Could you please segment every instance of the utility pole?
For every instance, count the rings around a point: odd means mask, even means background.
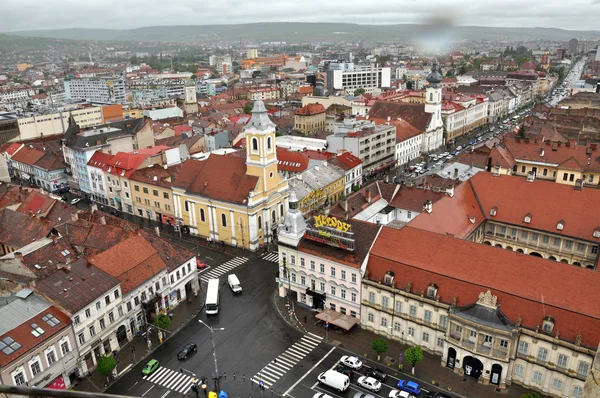
[[[223,331],[226,329],[222,328],[213,328],[209,326],[201,320],[198,320],[201,324],[205,326],[210,330],[212,346],[213,348],[213,355],[215,370],[215,375],[214,379],[215,385],[215,389],[217,392],[220,390],[219,383],[219,379],[220,379],[218,371],[218,366],[216,352],[216,348],[214,338],[214,330]]]

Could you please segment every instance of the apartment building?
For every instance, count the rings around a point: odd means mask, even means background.
[[[109,103],[126,103],[125,92],[125,85],[123,77],[95,77],[93,78],[73,78],[64,80],[64,87],[67,99],[80,100],[87,100],[92,102]]]
[[[328,150],[329,152],[347,151],[351,153],[362,161],[363,174],[371,175],[376,173],[384,168],[392,166],[395,162],[396,129],[394,125],[377,125],[369,120],[357,120],[348,116],[334,126],[334,134],[327,136]]]
[[[259,88],[248,89],[248,98],[253,101],[259,100],[264,101],[269,100],[276,99],[280,98],[280,90],[276,87],[263,87]]]
[[[325,130],[326,114],[326,108],[322,105],[317,103],[315,104],[308,104],[296,110],[294,114],[294,129],[301,132],[306,135],[314,132],[318,130]]]
[[[173,205],[173,201],[171,188],[181,169],[181,165],[174,165],[169,167],[149,167],[138,169],[129,175],[129,181],[133,203],[133,214],[153,220],[173,225],[177,224]]]
[[[487,95],[481,94],[475,94],[468,96],[455,93],[447,93],[443,95],[442,112],[442,117],[444,118],[446,126],[446,134],[444,138],[448,142],[455,140],[463,135],[467,134],[477,128],[488,123],[488,99]]]
[[[9,170],[12,175],[25,183],[29,183],[42,188],[53,193],[59,193],[68,190],[68,182],[63,160],[56,157],[53,153],[33,148],[20,144],[12,144],[21,146],[8,159]]]
[[[363,180],[362,165],[362,161],[351,153],[346,151],[329,160],[328,164],[333,167],[336,167],[344,172],[345,178],[344,196],[350,194],[355,187],[361,187]]]
[[[80,128],[89,128],[101,125],[105,123],[102,110],[102,107],[87,107],[80,109],[67,110],[41,115],[22,118],[18,118],[19,137],[14,140],[26,140],[51,136],[65,133],[69,125],[69,120],[72,116]]]
[[[296,175],[288,181],[290,188],[294,190],[298,199],[298,207],[304,216],[309,216],[314,214],[326,206],[330,206],[345,194],[345,172],[336,167],[331,167],[326,161],[318,165],[306,170]]]
[[[329,92],[336,90],[342,90],[350,93],[359,88],[364,88],[366,93],[373,93],[374,90],[380,88],[389,88],[391,84],[391,68],[387,67],[365,66],[354,65],[353,69],[341,70],[327,70],[327,78],[326,87]]]

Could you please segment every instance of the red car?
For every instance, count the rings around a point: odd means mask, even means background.
[[[198,259],[196,259],[197,268],[198,270],[202,270],[208,267],[206,263]]]

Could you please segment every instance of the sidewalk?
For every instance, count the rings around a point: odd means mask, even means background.
[[[398,360],[399,354],[410,347],[394,340],[386,339],[388,344],[388,351],[381,355],[382,368],[386,368],[389,374],[399,378],[406,376],[419,379],[426,389],[426,384],[434,384],[438,387],[448,391],[454,396],[473,398],[486,398],[495,396],[502,397],[519,398],[530,391],[514,383],[505,390],[498,392],[494,386],[484,386],[471,377],[461,377],[449,369],[441,366],[441,357],[424,352],[424,359],[415,366],[415,375],[411,375],[411,368],[409,364],[404,362],[402,371],[398,370],[397,364],[392,368],[384,366],[386,357]],[[377,353],[371,348],[371,344],[374,339],[382,337],[371,332],[361,329],[359,325],[355,325],[350,334],[336,332],[331,329],[328,333],[328,343],[353,352],[360,357],[365,357],[374,362],[377,358]],[[316,313],[305,307],[294,304],[294,316],[290,318],[286,298],[280,298],[276,291],[274,298],[277,309],[287,323],[304,333],[311,333],[325,338],[325,326],[321,323],[317,325]],[[306,315],[307,322],[303,323]]]
[[[132,367],[139,363],[148,360],[148,358],[160,345],[156,330],[150,334],[151,348],[149,350],[146,338],[135,336],[116,353],[118,378],[110,377],[110,381],[106,376],[101,376],[95,371],[91,372],[91,376],[84,378],[72,388],[75,390],[91,392],[103,392],[113,383],[124,374]],[[163,342],[176,335],[176,333],[194,319],[197,314],[204,308],[204,301],[200,294],[196,297],[191,296],[191,303],[182,302],[176,307],[169,312],[172,316],[173,321],[169,327],[166,339],[163,334]]]

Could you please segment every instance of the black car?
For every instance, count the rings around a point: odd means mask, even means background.
[[[371,377],[381,382],[385,382],[387,379],[388,375],[384,372],[380,370],[377,369],[373,369],[365,373],[367,377]]]
[[[352,380],[354,376],[354,372],[350,369],[340,364],[334,369],[335,371],[343,374],[349,377],[350,380]]]
[[[182,360],[187,359],[188,356],[192,353],[197,351],[197,346],[196,344],[192,342],[185,345],[181,351],[177,354],[177,358],[178,360]]]
[[[439,392],[430,392],[427,394],[427,398],[452,398],[451,396],[445,393]]]

